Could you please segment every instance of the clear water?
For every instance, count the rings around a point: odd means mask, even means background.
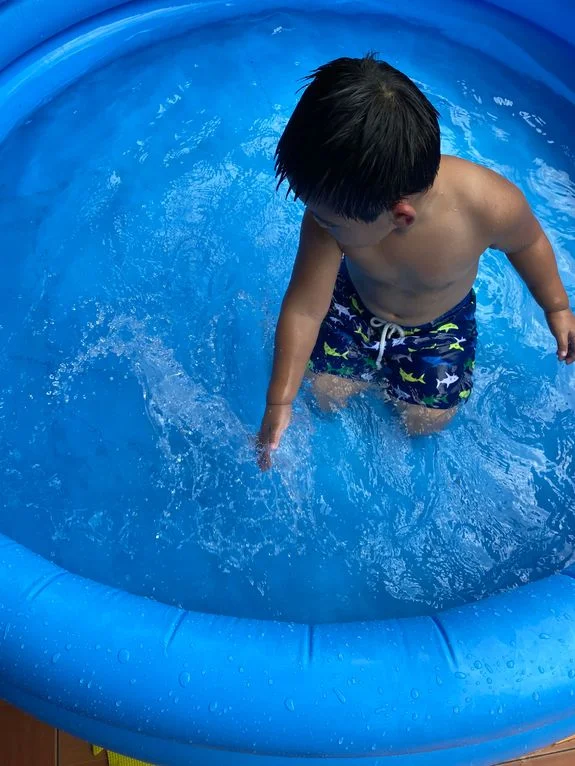
[[[410,442],[382,402],[365,396],[337,415],[320,414],[305,390],[273,472],[261,476],[254,464],[251,440],[259,422],[269,373],[275,322],[294,256],[301,209],[275,192],[272,164],[274,146],[296,101],[297,79],[325,59],[376,49],[419,81],[441,111],[444,149],[497,169],[522,187],[551,236],[571,298],[575,297],[575,108],[544,88],[444,39],[439,32],[384,17],[354,18],[277,13],[204,29],[119,61],[77,83],[16,132],[0,150],[0,435],[0,530],[73,571],[170,603],[219,613],[313,621],[367,619],[432,612],[549,574],[575,559],[575,371],[559,367],[541,313],[501,254],[485,254],[478,283],[480,342],[475,396],[451,429],[440,436]]]

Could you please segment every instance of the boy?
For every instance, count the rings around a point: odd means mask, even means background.
[[[411,434],[428,434],[442,429],[471,394],[476,340],[474,283],[481,254],[490,247],[504,251],[543,310],[558,347],[558,359],[569,364],[575,361],[575,318],[560,278],[552,248],[521,192],[495,172],[458,158],[440,155],[438,112],[413,82],[394,68],[370,55],[362,59],[341,58],[323,66],[310,75],[308,84],[280,140],[276,152],[276,174],[306,206],[296,261],[278,321],[273,369],[258,441],[260,468],[267,469],[291,416],[291,408],[309,362],[319,402],[341,404],[352,394],[376,383],[393,400]]]

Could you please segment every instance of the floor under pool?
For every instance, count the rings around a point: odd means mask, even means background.
[[[575,298],[575,106],[560,95],[430,31],[386,16],[354,18],[276,13],[202,29],[121,60],[83,79],[41,110],[0,148],[0,331],[0,440],[0,484],[3,500],[0,530],[74,572],[183,607],[227,614],[321,622],[426,614],[555,572],[575,560],[575,373],[558,365],[543,317],[502,254],[485,253],[477,286],[480,334],[475,394],[454,425],[443,435],[415,441],[405,436],[384,403],[369,395],[336,414],[322,414],[306,389],[298,401],[296,417],[270,475],[257,472],[251,442],[260,420],[270,366],[275,323],[294,257],[302,208],[275,191],[272,152],[296,101],[297,80],[323,61],[372,49],[414,78],[442,112],[443,149],[500,171],[523,189],[553,242],[568,291]],[[525,27],[534,42],[540,33]]]

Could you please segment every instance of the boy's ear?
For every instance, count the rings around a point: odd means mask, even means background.
[[[416,212],[414,207],[407,202],[401,201],[394,206],[391,212],[394,224],[398,228],[408,228],[415,222]]]

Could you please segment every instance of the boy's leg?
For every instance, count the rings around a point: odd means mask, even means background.
[[[395,404],[397,409],[409,435],[414,436],[422,436],[440,432],[450,423],[458,411],[459,407],[454,407],[450,409],[438,410],[419,405],[396,402]]]
[[[333,374],[325,373],[313,375],[312,381],[313,391],[319,406],[324,411],[328,411],[346,406],[349,397],[362,392],[367,388],[369,384],[364,382],[343,378]]]

